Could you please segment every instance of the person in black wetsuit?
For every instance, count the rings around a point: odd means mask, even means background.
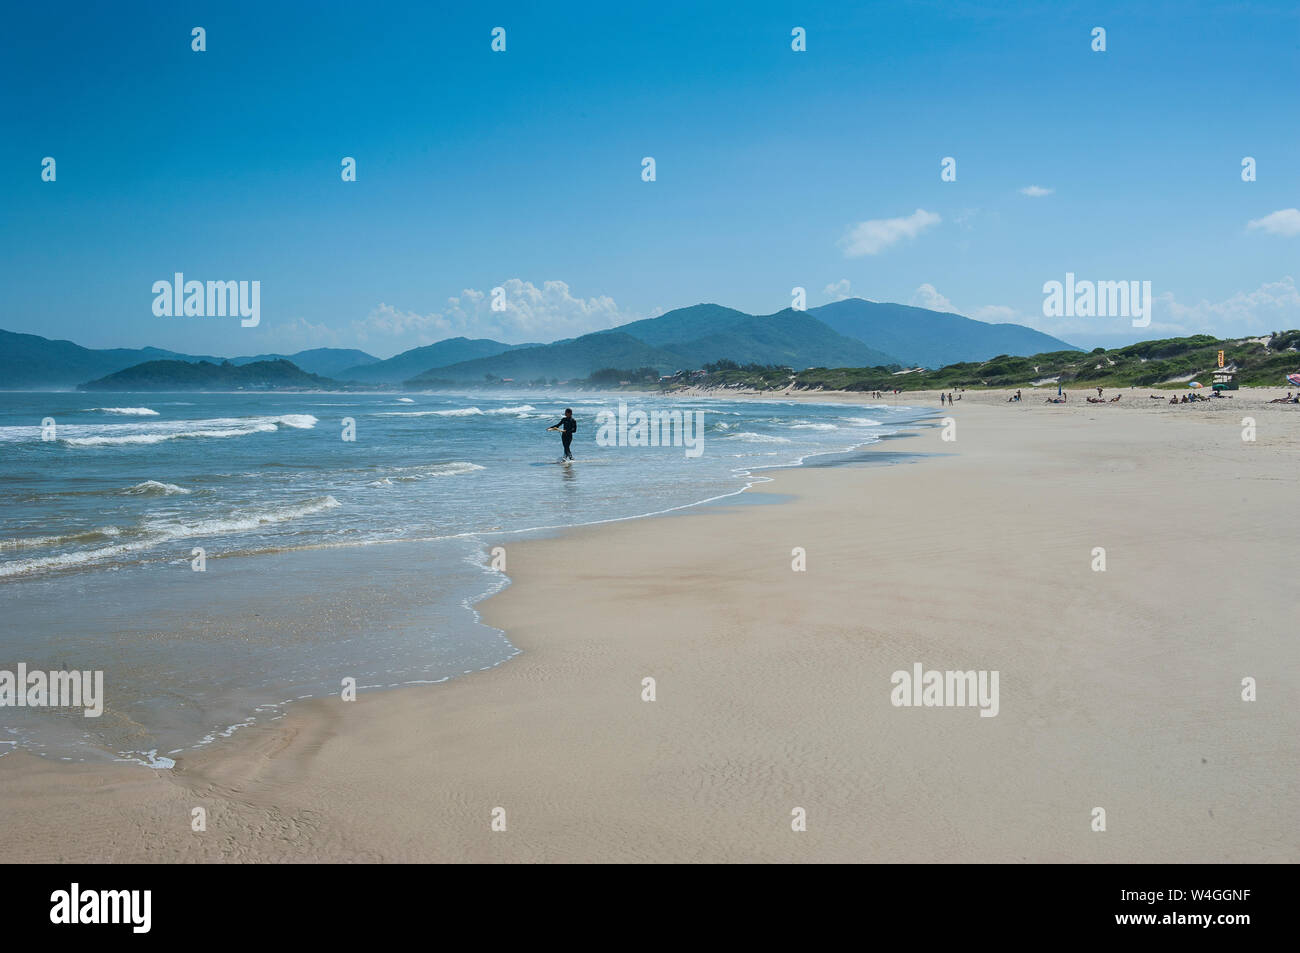
[[[563,418],[555,425],[549,428],[548,431],[562,430],[562,442],[565,460],[570,460],[574,459],[570,449],[573,435],[578,427],[571,408],[566,408]]]

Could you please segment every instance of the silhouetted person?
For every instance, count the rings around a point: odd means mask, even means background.
[[[564,459],[569,460],[573,459],[570,447],[577,425],[571,408],[566,408],[563,418],[555,425],[549,427],[548,431],[561,430]]]

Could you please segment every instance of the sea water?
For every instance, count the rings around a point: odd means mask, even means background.
[[[0,755],[20,747],[55,758],[119,757],[166,766],[176,754],[273,715],[294,699],[338,693],[348,677],[362,690],[439,680],[498,665],[516,652],[503,634],[480,624],[473,605],[508,582],[493,566],[490,547],[566,527],[675,511],[737,493],[760,479],[763,468],[794,465],[876,442],[928,413],[882,401],[866,406],[612,394],[494,393],[390,394],[0,393],[0,668],[103,670],[107,712],[95,720],[74,711],[0,708]],[[703,452],[693,457],[678,447],[603,446],[596,440],[600,412],[617,413],[620,399],[631,409],[700,412],[703,422]],[[560,464],[560,434],[546,431],[571,406],[578,421],[573,465]]]

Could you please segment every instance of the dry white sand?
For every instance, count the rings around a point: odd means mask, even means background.
[[[0,758],[0,861],[1069,861],[1300,861],[1300,793],[1296,792],[1300,649],[1297,633],[1296,477],[1300,461],[1300,408],[1263,405],[1260,393],[1240,391],[1229,406],[1174,407],[1135,399],[1099,408],[1074,395],[1064,408],[969,391],[953,410],[957,440],[945,443],[938,425],[874,451],[935,454],[916,462],[781,471],[759,490],[796,496],[784,505],[708,506],[680,515],[575,530],[558,539],[506,544],[511,588],[481,606],[525,653],[500,668],[440,685],[300,704],[283,719],[181,758],[175,770],[54,764],[20,753]],[[919,662],[929,669],[999,671],[999,715],[983,719],[974,708],[894,708],[890,674]],[[207,832],[191,832],[191,809],[207,810]],[[1256,416],[1257,440],[1243,442],[1241,417]],[[1258,701],[1241,700],[1245,677],[1258,679]],[[792,809],[806,810],[807,831],[791,831]],[[1095,807],[1106,809],[1106,832],[1090,830]],[[792,571],[793,548],[807,551],[807,571]],[[937,396],[909,394],[896,402],[937,405]],[[643,678],[656,679],[657,700],[642,701]],[[505,809],[506,831],[490,830],[495,807]],[[1106,571],[1093,571],[1094,547],[1106,549]],[[363,584],[367,554],[357,551],[354,570]]]

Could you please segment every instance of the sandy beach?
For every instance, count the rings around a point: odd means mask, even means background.
[[[936,394],[905,393],[890,401],[936,409],[933,424],[863,451],[854,463],[783,470],[730,504],[570,531],[557,538],[505,543],[511,587],[478,607],[523,653],[499,668],[435,685],[300,703],[278,722],[247,729],[159,771],[133,765],[62,765],[19,752],[0,758],[0,860],[7,862],[415,861],[478,862],[1296,862],[1300,856],[1297,738],[1300,734],[1300,645],[1295,634],[1297,564],[1291,526],[1300,453],[1300,407],[1266,404],[1276,391],[1241,391],[1230,400],[1176,408],[1129,390],[1118,404],[1044,405],[1040,392],[1008,405],[1005,392],[970,392],[941,412]],[[975,707],[898,707],[891,704],[892,672],[924,669],[999,672],[998,714],[983,718]],[[362,585],[370,553],[340,555],[344,579]],[[860,395],[816,394],[805,399],[868,402]],[[194,808],[206,809],[207,831],[190,829]],[[1257,680],[1257,701],[1242,700],[1244,678]],[[802,808],[807,830],[792,831],[792,811]],[[1255,440],[1242,440],[1245,416],[1255,418]],[[1096,807],[1105,809],[1106,831],[1092,830]],[[643,700],[643,679],[654,678],[655,701]],[[495,808],[503,809],[506,830],[492,830]]]

